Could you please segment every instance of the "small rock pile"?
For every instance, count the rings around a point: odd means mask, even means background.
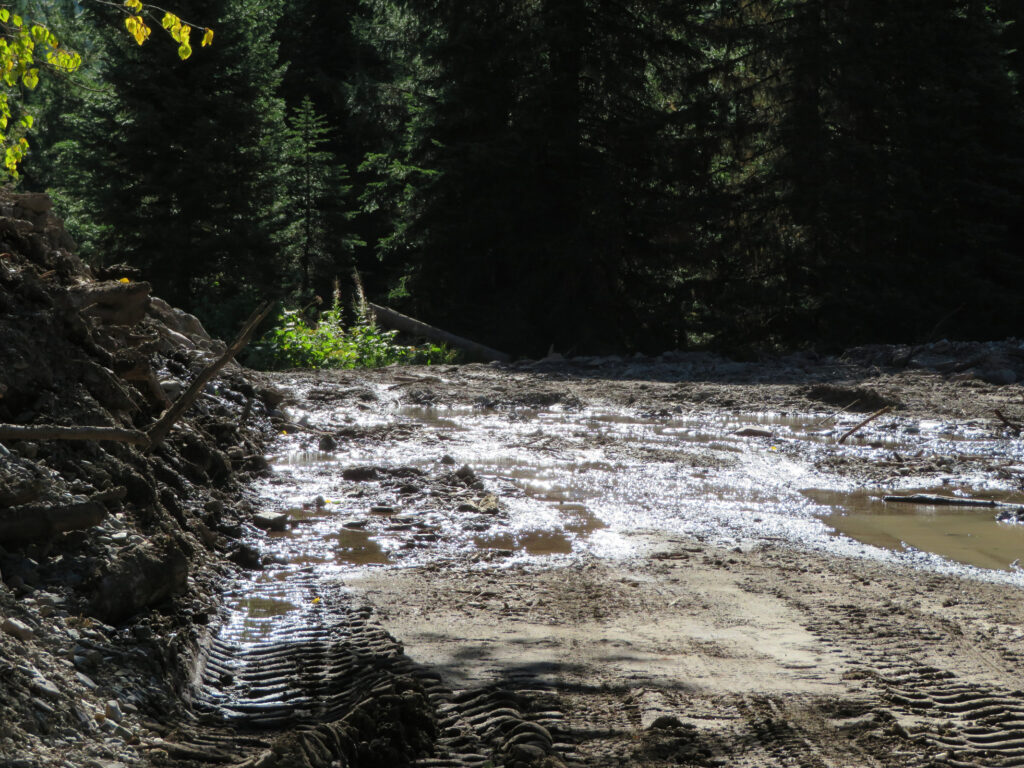
[[[146,738],[161,733],[177,703],[175,686],[186,683],[195,628],[205,623],[213,608],[211,592],[251,518],[252,506],[244,497],[244,480],[266,469],[261,447],[270,430],[269,415],[280,401],[275,392],[253,384],[241,367],[229,363],[175,426],[166,441],[150,450],[126,442],[52,439],[0,439],[0,766],[112,766],[142,764]],[[127,268],[110,268],[98,277],[74,255],[74,246],[45,195],[2,192],[0,205],[0,425],[146,430],[225,346],[208,335],[195,317],[167,305]]]

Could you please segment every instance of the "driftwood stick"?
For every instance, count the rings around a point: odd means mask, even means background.
[[[889,503],[903,503],[942,506],[985,507],[989,508],[1003,506],[1000,502],[989,500],[973,499],[961,497],[926,494],[914,494],[905,496],[892,495],[883,497],[883,501]]]
[[[435,342],[447,344],[462,350],[470,356],[489,361],[509,362],[512,358],[505,353],[447,332],[387,308],[375,304],[371,302],[366,302],[376,319],[385,326],[415,336],[423,337]]]
[[[74,427],[50,425],[30,426],[7,424],[0,424],[0,440],[50,440],[109,441],[124,442],[145,447],[149,445],[150,441],[146,434],[137,430],[109,427]]]
[[[250,316],[239,335],[218,359],[211,363],[193,380],[188,388],[146,433],[153,448],[165,440],[172,427],[199,396],[203,388],[248,342],[258,326],[269,314],[273,306],[273,302],[267,302]]]
[[[838,440],[838,444],[842,444],[848,438],[870,422],[891,410],[891,406],[885,406],[885,407],[875,412],[860,422],[841,436]]]
[[[825,417],[825,418],[815,424],[815,427],[819,427],[824,425],[830,421],[834,421],[842,414],[851,408],[859,402],[859,397],[835,413]]]

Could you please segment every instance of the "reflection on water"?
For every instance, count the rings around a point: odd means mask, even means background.
[[[390,563],[391,559],[376,540],[372,539],[370,532],[358,530],[343,530],[337,533],[329,535],[325,538],[336,540],[338,545],[334,551],[335,559],[339,564],[362,565],[368,565],[372,564],[381,565]]]
[[[899,552],[914,549],[933,553],[960,563],[988,569],[1013,570],[1019,559],[1024,558],[1024,525],[996,521],[995,510],[922,504],[888,503],[866,492],[843,494],[826,491],[805,491],[814,501],[832,506],[836,512],[822,516],[822,520],[837,532],[867,544]],[[1020,503],[1024,501],[1011,494],[1004,493],[999,500],[1011,503]]]
[[[293,434],[281,439],[286,448],[274,458],[275,478],[264,485],[266,507],[290,508],[290,530],[270,539],[272,554],[283,562],[341,568],[422,563],[472,549],[510,550],[516,559],[585,552],[616,557],[633,550],[633,531],[664,531],[723,541],[763,538],[827,547],[838,552],[864,551],[848,539],[829,535],[836,530],[860,541],[899,551],[919,549],[986,568],[1005,568],[1023,553],[1020,529],[995,523],[992,513],[883,504],[877,494],[833,490],[844,478],[843,460],[902,463],[902,457],[941,457],[953,476],[960,460],[1024,461],[1021,443],[996,438],[980,427],[890,416],[874,421],[840,446],[837,439],[864,418],[862,414],[737,413],[697,411],[645,414],[633,409],[571,409],[516,406],[439,408],[404,404],[386,389],[373,410],[347,412],[342,432],[337,411],[315,403],[302,415],[315,430],[338,437],[332,453],[317,451],[317,438]],[[479,488],[432,485],[466,464],[483,483]],[[367,479],[344,478],[343,471],[355,467],[377,468]],[[481,499],[485,493],[498,497],[501,512],[484,510]],[[912,476],[890,482],[895,492],[908,494]],[[421,470],[422,482],[395,469]],[[817,484],[832,490],[800,492]],[[319,496],[324,500],[319,508],[309,502]]]

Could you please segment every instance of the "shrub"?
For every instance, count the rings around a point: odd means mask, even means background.
[[[435,345],[407,346],[396,343],[397,331],[385,331],[378,328],[374,322],[360,312],[354,324],[346,328],[344,324],[342,306],[336,302],[332,308],[321,313],[317,321],[307,321],[302,310],[283,310],[275,324],[251,350],[246,362],[253,367],[267,369],[302,368],[312,369],[331,368],[346,369],[380,367],[397,364],[438,364],[455,362],[458,354],[447,347]]]

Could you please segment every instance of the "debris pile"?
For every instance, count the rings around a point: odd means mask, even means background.
[[[211,594],[253,513],[243,493],[248,476],[266,470],[262,449],[279,396],[253,382],[232,362],[219,372],[161,442],[150,445],[145,433],[227,347],[207,334],[196,318],[166,304],[128,268],[107,268],[99,278],[74,255],[74,246],[45,195],[0,192],[0,481],[0,764],[50,766],[137,762],[144,740],[161,729],[179,700],[173,689],[188,679],[195,627],[203,626],[212,610]]]

